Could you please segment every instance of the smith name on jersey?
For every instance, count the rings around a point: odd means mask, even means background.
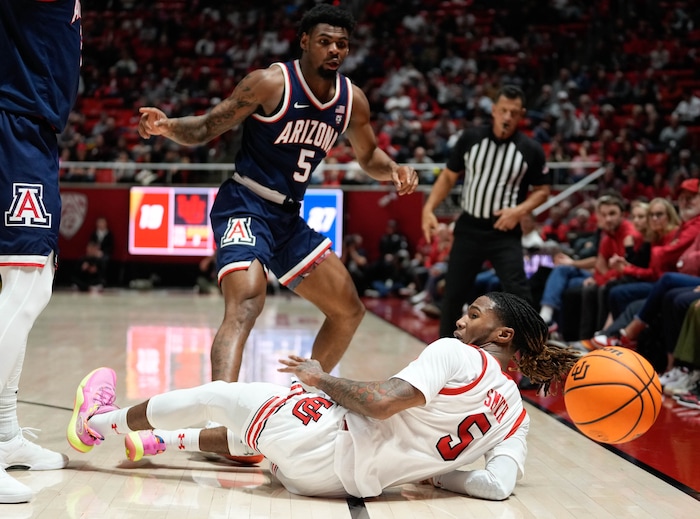
[[[298,60],[292,62],[276,63],[270,66],[279,66],[284,76],[284,93],[278,110],[268,116],[256,112],[244,122],[241,149],[236,159],[237,172],[285,195],[295,201],[302,201],[312,173],[348,126],[352,109],[352,86],[350,80],[341,74],[337,74],[334,97],[324,103],[316,97],[304,79]]]

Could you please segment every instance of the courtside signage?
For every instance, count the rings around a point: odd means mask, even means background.
[[[215,247],[209,219],[209,213],[217,192],[218,188],[186,187],[139,187],[130,187],[129,220],[129,254],[136,255],[188,256],[208,256]],[[333,250],[339,255],[342,253],[343,194],[340,189],[308,189],[300,213],[310,226],[333,241]]]

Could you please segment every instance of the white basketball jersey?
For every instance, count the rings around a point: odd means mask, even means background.
[[[410,383],[425,395],[426,406],[407,409],[385,420],[377,420],[349,413],[345,417],[349,434],[339,440],[336,450],[336,471],[347,490],[352,494],[364,497],[380,495],[383,488],[409,482],[414,482],[451,471],[474,462],[513,434],[528,419],[517,386],[511,378],[502,372],[498,361],[480,348],[464,344],[453,338],[443,338],[429,345],[418,358],[395,376]]]

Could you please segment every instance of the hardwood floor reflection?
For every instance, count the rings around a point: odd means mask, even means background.
[[[551,414],[528,404],[532,420],[526,475],[513,496],[504,502],[486,502],[420,485],[406,485],[391,489],[378,498],[359,500],[305,498],[289,494],[270,474],[267,461],[256,467],[241,467],[209,461],[200,456],[171,452],[133,464],[125,459],[123,443],[112,437],[85,455],[71,450],[65,439],[65,427],[70,417],[76,385],[87,372],[104,364],[118,371],[117,403],[124,407],[159,392],[201,384],[210,380],[209,347],[224,310],[220,296],[199,296],[189,292],[167,291],[138,292],[114,290],[100,294],[56,293],[30,336],[19,396],[21,426],[40,428],[38,443],[70,456],[68,469],[48,472],[11,471],[12,475],[38,492],[30,504],[0,505],[0,518],[66,518],[89,517],[114,518],[228,517],[245,518],[386,518],[390,517],[451,518],[556,518],[693,517],[700,511],[698,501],[658,477],[576,433]],[[242,378],[288,384],[288,376],[276,372],[277,360],[291,352],[307,356],[323,316],[310,304],[290,294],[270,297],[246,348]],[[421,352],[425,343],[413,335],[418,328],[428,334],[431,324],[396,307],[384,307],[382,319],[369,312],[335,373],[341,376],[369,380],[389,377]],[[691,469],[692,453],[688,450],[673,463]],[[692,446],[696,436],[685,439],[689,450]]]

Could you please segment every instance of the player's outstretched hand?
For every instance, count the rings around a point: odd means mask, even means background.
[[[392,180],[396,188],[399,195],[406,195],[414,192],[418,185],[418,175],[414,168],[407,166],[399,166],[396,171],[392,173]]]
[[[167,126],[168,118],[164,112],[156,108],[150,107],[142,107],[138,110],[142,115],[138,127],[138,133],[142,138],[147,139],[154,135],[167,135]]]
[[[302,383],[312,386],[316,386],[316,385],[323,374],[325,374],[319,362],[312,359],[307,359],[294,355],[289,355],[288,359],[281,359],[278,361],[286,367],[277,368],[279,372],[295,374]]]

